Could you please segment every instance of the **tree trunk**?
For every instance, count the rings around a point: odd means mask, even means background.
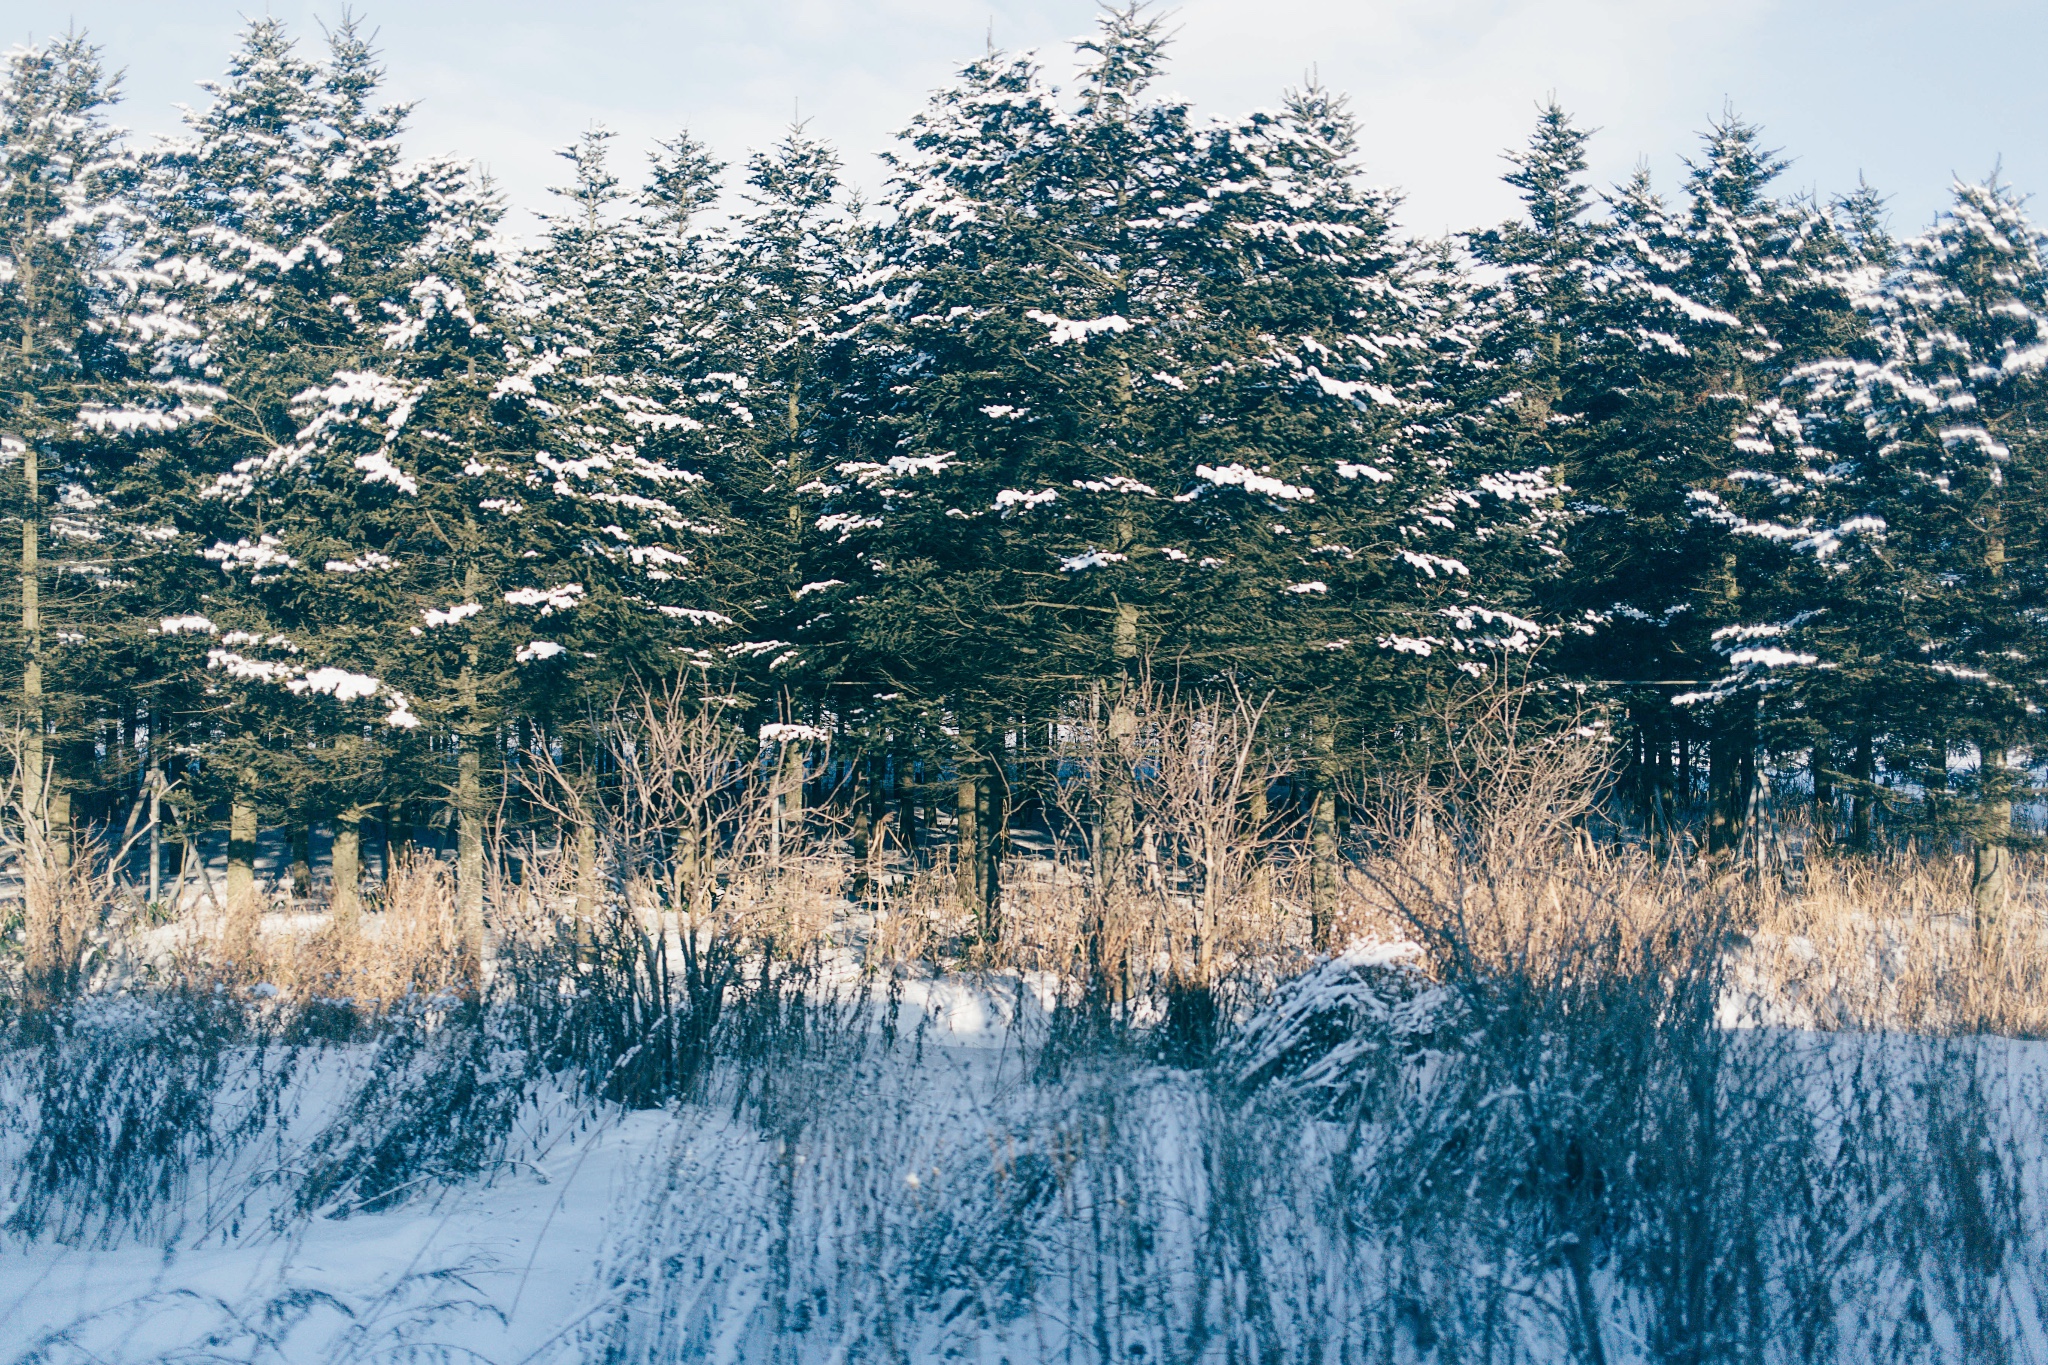
[[[62,774],[53,770],[50,780],[48,799],[50,847],[53,863],[58,870],[68,869],[71,863],[73,846],[73,795],[64,782]]]
[[[855,760],[853,769],[856,789],[852,794],[849,833],[849,850],[852,862],[852,878],[851,899],[858,903],[869,895],[869,871],[874,861],[872,854],[878,839],[878,823],[881,807],[875,796],[878,785],[875,760],[867,755]]]
[[[399,863],[405,856],[411,843],[413,822],[411,802],[401,797],[387,804],[382,822],[384,837],[384,860],[383,877],[388,882],[394,875]]]
[[[1979,946],[1988,951],[1995,949],[2010,888],[2010,838],[2012,822],[2012,802],[2006,786],[2006,754],[2003,748],[1988,743],[1983,746],[1980,772],[1982,789],[1973,860],[1972,896]]]
[[[805,750],[803,744],[785,740],[780,757],[780,770],[777,782],[777,807],[778,846],[785,854],[792,853],[801,857],[805,829],[806,773]]]
[[[41,506],[39,488],[39,452],[30,416],[34,397],[24,396],[21,433],[24,488],[21,528],[20,577],[23,666],[22,689],[22,724],[24,731],[21,784],[24,806],[30,818],[44,823],[44,838],[49,838],[48,782],[50,777],[45,741],[46,720],[43,695],[39,536]],[[25,307],[21,348],[25,370],[30,370],[35,350],[33,323],[34,276],[25,270],[18,284]]]
[[[980,895],[981,937],[992,944],[999,938],[1000,876],[1003,838],[1007,829],[1007,782],[999,761],[985,757],[980,765],[976,787],[976,830],[980,872],[977,880]],[[984,739],[992,743],[994,738],[985,734]]]
[[[1858,736],[1853,759],[1853,776],[1857,784],[1853,796],[1852,834],[1851,841],[1856,852],[1869,852],[1872,845],[1872,812],[1874,801],[1874,738],[1871,730],[1866,726]]]
[[[164,776],[160,762],[152,766],[149,776],[148,883],[148,904],[155,907],[161,903],[162,849],[162,794],[164,786]],[[152,748],[156,739],[152,733]]]
[[[918,866],[917,806],[913,757],[906,751],[896,755],[894,760],[896,796],[899,814],[898,836],[910,869],[914,873]]]
[[[871,848],[886,845],[890,799],[888,776],[889,757],[882,751],[873,755],[866,770],[867,788],[865,793],[867,809],[866,817]]]
[[[472,737],[465,736],[458,757],[456,804],[458,850],[457,865],[457,911],[464,956],[480,986],[484,946],[483,895],[484,866],[482,833],[483,817],[479,746]]]
[[[1118,674],[1108,685],[1113,689],[1107,734],[1099,749],[1101,766],[1098,782],[1101,808],[1094,858],[1097,886],[1087,937],[1091,968],[1097,984],[1114,999],[1121,999],[1126,979],[1121,947],[1112,942],[1110,911],[1126,897],[1130,873],[1135,810],[1132,786],[1137,750],[1137,656],[1138,610],[1134,604],[1119,603],[1112,642],[1112,660]]]
[[[1105,896],[1122,887],[1130,875],[1132,845],[1135,834],[1131,755],[1136,731],[1136,712],[1128,692],[1118,696],[1111,711],[1103,777],[1103,813],[1099,844],[1099,877]]]
[[[1833,834],[1833,805],[1835,797],[1831,755],[1827,736],[1823,734],[1815,737],[1810,752],[1809,765],[1813,801],[1812,820],[1815,835],[1824,843],[1831,842]]]
[[[593,734],[578,741],[578,764],[575,774],[573,847],[574,869],[574,914],[579,945],[586,949],[593,943],[594,923],[599,901],[599,861],[598,816],[596,798],[596,742]]]
[[[258,809],[255,803],[256,773],[245,770],[231,799],[228,839],[225,893],[227,922],[223,950],[236,966],[254,966],[261,911],[253,878],[258,836]]]
[[[351,809],[336,816],[331,863],[332,885],[330,912],[336,925],[354,927],[360,913],[361,845],[360,811]]]
[[[985,865],[982,850],[983,837],[980,822],[982,803],[977,759],[969,748],[963,748],[958,758],[956,787],[955,892],[958,912],[980,931],[985,909],[982,881]]]
[[[1710,718],[1711,732],[1709,742],[1709,810],[1708,851],[1711,857],[1729,856],[1739,849],[1743,836],[1748,794],[1744,778],[1747,767],[1745,760],[1749,737],[1746,715],[1739,711],[1740,703],[1727,703]]]
[[[462,669],[458,677],[458,700],[461,710],[455,738],[458,745],[455,808],[457,843],[457,912],[464,956],[476,985],[481,988],[484,945],[482,828],[484,816],[480,771],[482,740],[487,732],[479,700],[480,649],[473,632],[465,646]],[[484,593],[481,574],[474,561],[465,569],[464,590],[467,601],[478,602]]]
[[[865,796],[866,843],[863,850],[864,864],[860,877],[863,894],[879,903],[885,888],[890,825],[893,819],[890,805],[889,760],[886,754],[876,753],[866,769],[867,789]]]
[[[1980,809],[1973,870],[1972,893],[1979,944],[1988,950],[1996,945],[2009,888],[2010,838],[2012,826],[2012,804],[2006,769],[2006,754],[2003,744],[1987,739],[1980,742]],[[1995,503],[1986,516],[1986,574],[1995,582],[2001,579],[2006,558],[2001,508]]]
[[[309,820],[294,817],[289,824],[291,851],[290,874],[293,898],[297,900],[305,900],[311,897],[311,828]]]
[[[1314,768],[1314,783],[1310,823],[1311,843],[1310,933],[1313,951],[1329,952],[1335,927],[1340,854],[1337,830],[1337,777],[1334,744],[1334,723],[1328,716],[1316,716],[1311,722],[1311,744]]]
[[[575,886],[575,912],[580,932],[587,932],[598,903],[599,854],[596,821],[586,789],[579,788],[578,797],[579,811],[574,830]]]

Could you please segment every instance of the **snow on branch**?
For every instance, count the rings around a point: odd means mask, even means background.
[[[824,729],[807,724],[789,723],[767,723],[760,728],[758,739],[763,745],[820,743],[827,740],[829,734]]]
[[[1063,573],[1081,572],[1089,569],[1127,561],[1128,556],[1121,553],[1103,552],[1092,549],[1082,554],[1061,559],[1060,568]]]
[[[1313,488],[1288,484],[1281,480],[1257,473],[1237,463],[1219,467],[1197,464],[1195,475],[1217,488],[1238,487],[1250,494],[1282,500],[1311,501],[1316,497]],[[1175,502],[1189,502],[1212,490],[1199,488],[1175,497]]]
[[[1118,334],[1132,330],[1133,323],[1121,316],[1114,314],[1092,320],[1078,321],[1066,319],[1033,308],[1024,315],[1049,327],[1049,344],[1060,346],[1072,341],[1084,341],[1091,336],[1101,334]]]
[[[578,605],[586,594],[582,585],[573,583],[550,588],[530,588],[513,590],[504,594],[503,599],[507,604],[518,606],[538,606],[543,619],[560,611],[567,611]]]

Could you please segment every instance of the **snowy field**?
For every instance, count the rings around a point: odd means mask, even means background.
[[[636,1111],[581,1098],[549,1077],[447,1092],[476,1054],[445,1021],[409,1053],[372,1041],[304,1049],[291,1068],[242,1052],[209,1075],[210,1140],[172,1140],[164,1162],[130,1151],[125,1205],[76,1180],[38,1208],[40,1232],[23,1235],[23,1183],[63,1087],[16,1055],[6,1071],[12,1234],[0,1252],[0,1361],[799,1361],[1502,1360],[2041,1360],[2048,1243],[2040,1233],[2044,1046],[1714,1027],[1687,1042],[1631,1047],[1620,1034],[1551,1028],[1521,1052],[1383,948],[1351,953],[1279,993],[1208,1067],[1188,1069],[1116,1048],[1058,1054],[1055,1020],[1018,982],[909,981],[891,1010],[831,1015],[764,1065],[723,1072],[696,1102]],[[465,1146],[455,1131],[503,1113],[502,1131]],[[102,1017],[87,1054],[137,1026]],[[122,1083],[74,1058],[69,1083]],[[429,1113],[429,1130],[407,1129],[396,1108]]]
[[[143,1234],[0,1242],[0,1359],[85,1361],[470,1359],[499,1362],[591,1359],[633,1325],[631,1295],[642,1287],[630,1261],[681,1219],[720,1290],[719,1336],[701,1359],[749,1360],[768,1267],[764,1213],[745,1198],[777,1166],[782,1140],[722,1108],[699,1106],[637,1111],[585,1103],[556,1090],[529,1097],[493,1170],[467,1183],[419,1190],[390,1208],[282,1216],[275,1193],[309,1133],[317,1133],[374,1066],[367,1045],[324,1054],[292,1087],[290,1122],[263,1141],[194,1169],[177,1205]],[[1023,1066],[1016,995],[961,984],[911,982],[903,994],[903,1054],[883,1069],[923,1079],[920,1102],[945,1106],[922,1115],[932,1134],[977,1141],[975,1116],[996,1094],[1017,1089]],[[19,1072],[9,1076],[8,1108],[20,1113]],[[23,1158],[19,1140],[1,1151],[11,1173]],[[906,1192],[919,1187],[916,1171],[896,1171]]]

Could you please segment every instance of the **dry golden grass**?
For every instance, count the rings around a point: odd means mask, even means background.
[[[1984,939],[1973,924],[1967,859],[1893,853],[1871,858],[1836,857],[1810,864],[1796,891],[1768,881],[1751,892],[1753,926],[1748,947],[1738,957],[1738,976],[1778,1002],[1786,1022],[1827,1029],[1892,1029],[1934,1034],[1985,1032],[2028,1037],[2048,1037],[2048,943],[2042,932],[2048,901],[2048,882],[2038,861],[2024,861],[2015,870],[2015,893],[2002,922]]]
[[[2048,1036],[2048,865],[2023,861],[1995,942],[1981,942],[1972,925],[1966,860],[1903,852],[1865,858],[1835,855],[1812,859],[1796,880],[1656,862],[1638,847],[1594,846],[1564,825],[1548,837],[1449,837],[1443,818],[1411,824],[1347,865],[1338,900],[1338,941],[1415,941],[1430,971],[1477,970],[1554,981],[1581,969],[1598,942],[1611,969],[1671,952],[1673,931],[1720,934],[1728,947],[1729,1018],[1810,1028]],[[985,941],[959,900],[949,863],[895,876],[858,903],[846,899],[854,868],[827,853],[728,868],[711,903],[678,907],[657,881],[633,880],[615,907],[646,935],[674,943],[682,934],[791,958],[844,946],[867,971],[908,966],[1045,973],[1080,985],[1093,975],[1121,997],[1173,983],[1285,977],[1310,962],[1307,851],[1281,844],[1227,897],[1203,899],[1172,874],[1136,859],[1132,884],[1104,894],[1081,856],[1015,857],[1005,862],[998,938]],[[466,959],[451,872],[443,862],[415,856],[357,916],[269,913],[256,922],[202,907],[170,930],[169,971],[190,982],[266,983],[292,1002],[349,1000],[367,1016],[403,1000],[474,991],[478,968]],[[491,941],[500,945],[575,933],[573,875],[556,861],[528,858],[521,882],[495,876],[487,900]]]
[[[1105,882],[1076,839],[1005,861],[993,937],[963,900],[948,856],[925,868],[876,856],[858,868],[814,815],[808,840],[784,833],[775,784],[743,762],[710,710],[668,701],[622,719],[635,780],[593,803],[562,773],[550,777],[563,816],[597,822],[596,854],[565,838],[555,849],[500,850],[487,885],[487,961],[468,960],[449,867],[427,856],[405,861],[358,916],[199,912],[178,928],[177,970],[192,980],[267,983],[294,1001],[348,1000],[370,1013],[407,999],[471,991],[502,964],[555,972],[603,933],[631,932],[643,943],[844,962],[872,971],[905,967],[1033,972],[1122,998],[1167,988],[1282,979],[1311,963],[1311,851],[1300,821],[1264,811],[1276,774],[1250,706],[1152,696],[1146,703],[1136,845],[1123,875]],[[1815,1028],[2048,1035],[2048,866],[2024,862],[2015,870],[2013,903],[1987,942],[1973,930],[1964,861],[1910,850],[1865,858],[1826,852],[1809,839],[1804,867],[1656,858],[1641,844],[1588,836],[1609,753],[1595,729],[1570,718],[1535,724],[1523,712],[1529,694],[1506,690],[1465,700],[1424,777],[1405,769],[1351,791],[1354,844],[1335,889],[1333,947],[1365,939],[1414,941],[1428,971],[1565,984],[1588,971],[1655,972],[1658,963],[1714,959],[1725,965],[1725,1018]],[[1060,759],[1095,785],[1057,791],[1059,829],[1081,829],[1121,758],[1093,748]],[[599,881],[602,924],[577,921]]]
[[[400,1001],[472,992],[477,972],[464,951],[452,878],[446,866],[426,855],[402,858],[386,884],[358,916],[265,912],[261,901],[218,910],[203,904],[174,929],[163,974],[191,985],[228,981],[244,987],[267,986],[291,1003],[348,1002],[365,1015],[379,1013]]]
[[[2037,862],[2020,866],[2009,910],[1987,940],[1974,930],[1967,858],[1899,851],[1869,858],[1838,854],[1815,857],[1795,877],[1705,864],[1659,863],[1637,847],[1595,847],[1569,836],[1542,843],[1511,840],[1509,857],[1484,844],[1456,850],[1426,833],[1405,838],[1350,871],[1344,925],[1349,936],[1413,937],[1432,953],[1466,954],[1466,966],[1542,979],[1563,975],[1585,960],[1589,944],[1610,939],[1620,946],[1607,960],[1619,967],[1670,953],[1673,932],[1712,934],[1725,948],[1724,1019],[1808,1028],[2048,1037],[2048,871]]]

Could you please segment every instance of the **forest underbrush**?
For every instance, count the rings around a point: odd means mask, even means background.
[[[0,1360],[1241,1361],[2031,1361],[2048,1352],[2043,1126],[2048,1100],[2041,867],[2022,863],[2007,915],[1977,923],[1960,862],[1926,854],[1699,857],[1620,836],[1594,818],[1598,756],[1506,746],[1458,781],[1362,793],[1334,884],[1295,830],[1219,849],[1200,797],[1151,807],[1119,880],[1056,836],[1006,860],[995,914],[962,903],[955,865],[767,836],[744,810],[703,858],[629,856],[651,827],[613,818],[599,842],[600,882],[564,847],[498,847],[480,911],[467,910],[444,862],[406,861],[352,913],[294,907],[153,917],[105,905],[69,982],[15,990],[0,1054]],[[1241,809],[1228,781],[1205,799]]]

